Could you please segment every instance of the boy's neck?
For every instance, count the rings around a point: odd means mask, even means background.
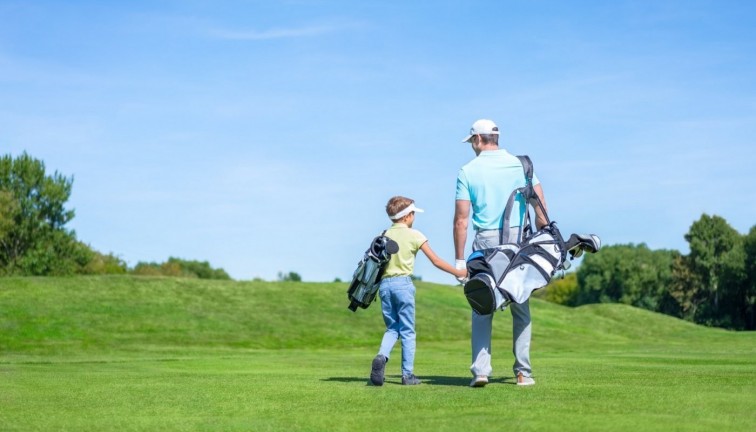
[[[415,212],[411,212],[411,213],[405,216],[398,220],[393,221],[394,224],[401,224],[406,226],[410,228],[412,228],[413,223],[415,218],[414,213]]]

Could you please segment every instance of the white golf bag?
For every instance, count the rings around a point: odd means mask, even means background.
[[[554,221],[550,221],[543,205],[533,189],[532,182],[532,164],[527,156],[518,156],[522,163],[526,178],[526,186],[513,191],[509,198],[503,217],[499,246],[474,252],[467,259],[469,279],[464,286],[465,295],[472,309],[482,315],[488,315],[512,302],[520,304],[528,300],[532,292],[547,285],[558,270],[569,268],[567,253],[574,259],[585,251],[593,253],[600,249],[600,239],[595,235],[581,235],[573,234],[566,243]],[[520,193],[524,197],[526,205],[525,219],[520,227],[516,243],[504,243],[504,239],[509,237],[509,222],[514,201]],[[547,219],[547,225],[533,233],[529,207],[536,208],[537,205]]]

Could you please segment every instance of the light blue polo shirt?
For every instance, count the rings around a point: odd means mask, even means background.
[[[457,180],[456,195],[456,200],[467,200],[472,202],[472,219],[473,227],[477,230],[500,229],[504,212],[509,196],[513,190],[525,186],[526,181],[522,165],[518,158],[503,149],[480,152],[478,156],[460,169]],[[513,205],[510,226],[521,226],[524,215],[525,208],[523,196],[519,196]],[[532,184],[536,185],[540,183],[534,172]]]

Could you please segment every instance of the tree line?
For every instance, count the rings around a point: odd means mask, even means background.
[[[24,153],[16,158],[6,155],[0,157],[0,276],[57,276],[68,275],[125,274],[191,277],[210,279],[231,279],[223,269],[212,268],[208,262],[187,260],[171,257],[165,263],[152,263],[140,262],[130,269],[123,260],[111,253],[104,254],[77,240],[75,232],[65,226],[75,217],[75,210],[65,208],[72,190],[73,177],[68,177],[56,172],[48,176],[43,162]]]
[[[602,248],[599,253],[586,256],[576,272],[568,274],[564,279],[555,281],[538,295],[548,300],[571,306],[576,306],[593,303],[622,303],[670,315],[701,324],[739,330],[756,330],[756,225],[747,234],[741,235],[721,217],[703,214],[690,228],[685,237],[690,250],[687,256],[675,250],[652,250],[644,244],[613,245]]]

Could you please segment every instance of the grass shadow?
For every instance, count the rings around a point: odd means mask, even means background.
[[[446,376],[420,376],[421,381],[425,384],[443,386],[469,386],[472,377]],[[502,377],[498,378],[489,378],[489,384],[506,384],[515,385],[516,383],[515,379],[510,377]]]
[[[418,376],[423,384],[434,386],[457,386],[464,387],[469,386],[471,378],[456,376]],[[365,377],[330,377],[321,379],[321,381],[346,383],[363,382],[370,386],[369,377]],[[516,378],[508,377],[501,377],[499,378],[489,378],[489,384],[501,384],[516,385]],[[387,376],[384,385],[389,385],[396,384],[401,385],[401,376],[397,375],[395,376]]]
[[[369,377],[330,377],[328,378],[324,378],[320,381],[333,382],[349,383],[356,382],[365,382],[369,381]]]
[[[334,377],[324,378],[320,381],[331,382],[349,383],[360,382],[364,382],[368,386],[374,386],[370,381],[369,376],[363,377]],[[384,385],[401,385],[401,375],[386,375]]]

